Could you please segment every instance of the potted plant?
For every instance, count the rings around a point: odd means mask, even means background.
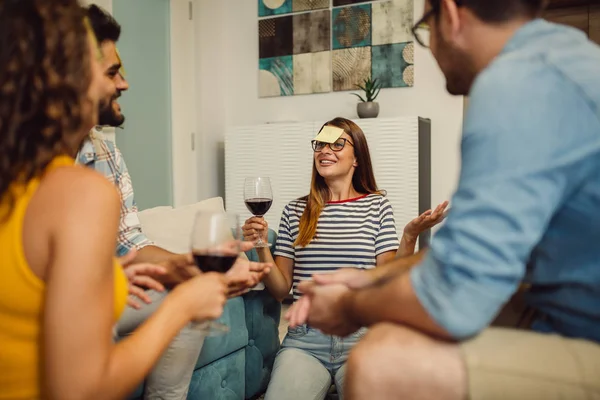
[[[360,118],[374,118],[378,116],[379,112],[379,104],[374,101],[377,97],[381,89],[381,85],[376,79],[372,80],[370,77],[365,79],[362,85],[355,85],[364,92],[364,97],[357,93],[351,93],[361,99],[357,106],[357,113]]]

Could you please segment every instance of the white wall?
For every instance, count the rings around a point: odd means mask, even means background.
[[[254,124],[275,121],[327,120],[337,116],[356,118],[356,98],[347,92],[264,99],[258,99],[258,69],[257,0],[228,0],[224,1],[196,0],[197,88],[199,98],[197,120],[202,147],[199,151],[199,199],[224,194],[223,169],[221,153],[224,129],[228,126]],[[436,203],[448,199],[455,187],[459,171],[459,140],[463,114],[463,98],[449,96],[445,90],[445,81],[429,51],[415,45],[415,88],[383,89],[378,99],[381,107],[380,117],[389,117],[405,115],[416,115],[432,118],[432,201]],[[424,0],[415,0],[415,20],[422,15]],[[277,151],[268,147],[268,138],[265,138],[265,151],[256,157],[268,157],[270,151]]]

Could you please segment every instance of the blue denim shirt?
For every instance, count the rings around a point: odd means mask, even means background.
[[[545,315],[545,322],[534,325],[538,330],[600,341],[600,49],[579,31],[536,19],[521,28],[509,42],[501,54],[478,77],[473,86],[461,144],[462,168],[458,188],[452,200],[452,209],[445,224],[434,238],[428,256],[410,274],[417,297],[433,319],[459,340],[471,336],[487,327],[523,280],[533,284],[527,302]]]

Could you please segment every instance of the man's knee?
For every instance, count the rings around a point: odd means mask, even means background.
[[[375,371],[379,368],[385,368],[385,364],[391,357],[393,352],[399,350],[399,336],[403,336],[403,328],[393,324],[387,323],[382,323],[372,327],[365,336],[353,349],[350,354],[348,361],[348,375],[359,373],[361,377],[367,377],[371,372]],[[377,376],[377,372],[373,373]]]

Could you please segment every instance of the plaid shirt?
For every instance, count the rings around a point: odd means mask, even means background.
[[[134,193],[130,176],[122,155],[113,142],[101,138],[97,131],[92,130],[86,139],[77,157],[77,163],[94,169],[102,174],[114,184],[118,190],[121,198],[121,216],[118,233],[116,255],[122,257],[134,248],[138,250],[153,243],[143,234],[140,221],[137,214],[138,210],[134,198]]]

